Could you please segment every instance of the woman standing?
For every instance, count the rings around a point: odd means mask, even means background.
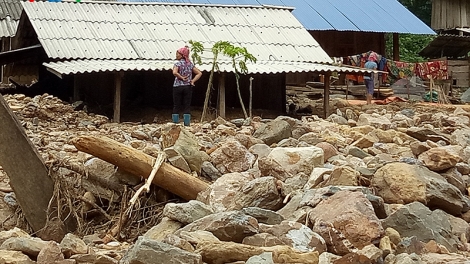
[[[364,76],[364,79],[366,87],[366,95],[367,105],[371,104],[372,99],[374,92],[375,85],[374,81],[375,75],[374,73],[369,73]],[[364,66],[366,69],[377,70],[377,55],[375,52],[371,52],[369,56],[367,61]]]
[[[174,105],[173,109],[172,120],[175,123],[179,123],[179,117],[180,113],[183,113],[184,123],[185,126],[189,126],[191,117],[190,110],[191,101],[192,97],[192,90],[195,83],[202,76],[202,72],[194,66],[194,65],[189,59],[189,48],[186,46],[177,50],[176,55],[176,59],[177,61],[174,65],[173,70],[173,74],[175,78],[173,86],[173,101]]]

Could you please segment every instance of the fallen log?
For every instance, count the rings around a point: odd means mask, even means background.
[[[73,139],[72,142],[77,149],[90,154],[115,165],[128,172],[141,177],[146,178],[150,175],[155,162],[155,158],[131,147],[106,137],[82,136]],[[196,199],[198,193],[207,189],[209,185],[205,182],[164,162],[157,172],[155,177],[152,183],[187,200],[191,200]]]

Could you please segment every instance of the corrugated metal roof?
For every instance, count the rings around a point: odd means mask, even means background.
[[[0,37],[11,37],[15,36],[18,25],[18,20],[11,20],[8,16],[7,18],[0,20]]]
[[[6,18],[6,17],[10,17],[13,20],[19,21],[22,10],[21,1],[19,0],[0,0],[0,20],[2,20]]]
[[[242,0],[182,0],[177,2],[196,3],[225,4],[271,5],[280,6],[291,6],[296,8],[293,11],[294,16],[309,30],[327,30],[350,31],[382,32],[420,34],[436,34],[433,30],[408,10],[397,0]],[[117,0],[121,2],[167,2],[164,0]]]
[[[463,36],[446,34],[444,35],[439,35],[424,48],[419,53],[419,55],[431,59],[444,57],[453,58],[457,58],[466,57],[470,51],[470,36]]]
[[[106,72],[121,71],[156,71],[171,70],[174,64],[174,60],[74,60],[70,61],[52,62],[43,64],[48,70],[59,76],[82,73]],[[256,74],[265,74],[285,72],[306,72],[315,71],[334,72],[359,73],[372,72],[369,70],[344,66],[340,66],[311,63],[287,62],[278,61],[276,62],[265,62],[253,64],[248,64],[249,73]],[[227,62],[223,62],[218,64],[221,72],[232,72],[233,70],[231,63]],[[212,66],[209,64],[204,64],[197,67],[203,71],[210,71]]]
[[[317,62],[328,63],[332,60],[302,25],[291,13],[289,8],[269,8],[258,6],[239,6],[203,5],[164,3],[138,3],[62,2],[58,3],[48,2],[23,2],[24,9],[41,43],[50,59],[125,59],[172,60],[176,49],[191,40],[200,41],[209,50],[216,41],[227,40],[236,45],[245,47],[260,61]]]
[[[0,37],[11,37],[15,36],[19,20],[22,11],[21,0],[0,0]]]

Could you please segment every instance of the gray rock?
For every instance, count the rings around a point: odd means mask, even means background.
[[[231,204],[226,208],[229,210],[239,210],[246,207],[257,207],[270,210],[279,210],[282,206],[282,199],[277,187],[276,180],[274,177],[269,176],[265,177],[257,178],[245,184],[234,196]]]
[[[211,159],[208,154],[202,151],[200,151],[199,146],[197,140],[193,134],[184,129],[181,129],[178,138],[175,142],[173,147],[186,161],[190,167],[191,171],[196,171],[199,175],[201,172],[201,167],[203,162]]]
[[[239,243],[246,237],[258,233],[258,229],[259,227],[256,218],[244,214],[238,211],[225,212],[212,214],[195,221],[179,230],[175,234],[177,235],[183,231],[192,232],[198,230],[202,230],[209,231],[222,241],[231,241]]]
[[[391,227],[399,232],[401,236],[405,236],[409,237],[414,236],[420,241],[427,242],[434,239],[436,242],[445,246],[450,250],[454,251],[457,250],[458,244],[458,238],[452,235],[451,224],[450,224],[448,215],[442,210],[436,210],[432,211],[420,202],[414,202],[403,206],[389,216],[382,222],[382,226],[385,228]]]
[[[221,177],[222,175],[222,174],[212,163],[208,161],[204,161],[201,166],[201,175],[206,178],[212,181],[214,181]]]
[[[292,136],[292,130],[290,125],[287,121],[281,120],[274,120],[262,125],[254,132],[253,136],[262,140],[268,145],[279,142],[280,140],[288,138]]]
[[[247,215],[251,216],[257,219],[258,223],[261,223],[271,225],[280,224],[284,219],[284,217],[280,214],[276,212],[270,210],[264,209],[257,207],[248,207],[242,209],[242,212]]]
[[[191,223],[201,218],[213,213],[213,210],[208,205],[196,200],[192,200],[186,203],[169,203],[165,205],[162,215],[170,219],[178,221],[186,225]]]
[[[363,150],[357,147],[353,146],[352,146],[348,148],[348,154],[362,159],[366,157],[371,156]]]
[[[262,254],[250,257],[245,263],[246,264],[275,264],[273,260],[272,252],[264,252]]]
[[[448,143],[450,142],[449,138],[444,134],[436,130],[431,129],[427,128],[417,127],[411,127],[407,129],[406,134],[419,140],[420,141],[424,141],[422,142],[429,140],[435,142],[440,141],[438,140],[443,140]]]
[[[124,264],[149,263],[185,264],[201,264],[203,263],[201,255],[183,250],[174,246],[169,245],[165,243],[143,237],[141,235],[135,243],[127,252],[119,263]]]

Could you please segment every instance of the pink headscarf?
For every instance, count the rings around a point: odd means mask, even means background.
[[[186,62],[190,62],[189,57],[189,50],[188,46],[184,46],[184,47],[178,49],[177,52],[181,54],[186,61]]]
[[[377,62],[378,61],[377,54],[375,52],[371,52],[368,58],[369,61],[373,61]]]

